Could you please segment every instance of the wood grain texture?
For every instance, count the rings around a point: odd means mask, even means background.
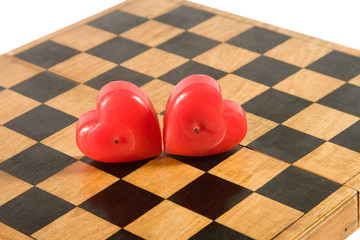
[[[29,98],[11,90],[7,89],[6,89],[0,92],[0,99],[6,99],[6,101],[1,101],[0,104],[0,124],[3,124],[23,114],[40,105],[41,103],[35,100]]]
[[[309,70],[305,69],[301,69],[301,70],[275,85],[273,88],[286,92],[305,99],[316,102],[323,97],[330,93],[344,84],[346,82]]]
[[[115,68],[116,64],[94,56],[85,53],[81,53],[69,59],[50,68],[49,70],[53,72],[73,80],[82,83],[91,79],[110,69]]]
[[[331,49],[320,46],[316,44],[311,43],[304,40],[295,38],[291,38],[285,42],[265,53],[265,55],[282,61],[302,67],[305,67],[311,63],[322,57],[331,51]]]
[[[32,185],[13,176],[3,171],[0,171],[0,192],[2,193],[0,196],[0,205],[2,205],[10,200],[26,191],[32,187]]]
[[[171,1],[167,0],[143,0],[139,1],[129,0],[122,3],[78,22],[40,38],[32,42],[15,49],[7,53],[9,55],[14,55],[32,47],[40,43],[64,33],[106,14],[117,9],[124,10],[140,16],[153,18],[179,6],[182,2],[182,4],[209,11],[224,17],[242,21],[247,24],[263,27],[276,31],[288,34],[288,35],[299,38],[312,43],[345,52],[352,55],[360,57],[360,50],[355,49],[320,39],[315,38],[311,36],[275,26],[237,15],[188,1],[182,0],[175,0]]]
[[[356,175],[348,181],[345,184],[345,186],[349,187],[356,190],[358,192],[360,192],[360,174],[358,174]],[[360,203],[358,199],[358,216],[360,216]],[[360,219],[358,223],[360,226]]]
[[[334,211],[338,210],[340,215],[345,213],[347,209],[343,209],[344,204],[353,199],[357,199],[357,192],[354,190],[347,187],[342,187],[327,198],[321,203],[305,215],[274,238],[274,239],[279,240],[298,239],[307,235],[308,231],[311,229],[315,229],[319,228],[318,232],[319,231],[328,224],[328,217],[332,215]],[[344,221],[340,222],[340,219],[336,218],[337,223],[342,226],[340,229],[338,227],[332,234],[330,239],[336,239],[339,235],[341,239],[345,239],[344,230],[349,223],[351,226],[350,230],[346,234],[346,236],[350,235],[351,233],[355,231],[357,227],[354,228],[353,221],[358,222],[357,215],[354,220],[353,213],[349,216],[344,223]],[[357,208],[352,205],[351,204],[352,211],[356,212]]]
[[[0,86],[2,86],[8,88],[13,86],[43,71],[43,69],[42,68],[23,61],[19,59],[12,56],[6,55],[5,54],[0,56]]]
[[[130,0],[132,1],[127,1],[123,3],[123,4],[119,6],[120,9],[133,14],[144,17],[153,18],[154,18],[175,8],[179,6],[181,1],[156,0],[144,0],[136,1]]]
[[[360,50],[355,49],[331,42],[322,39],[318,39],[314,37],[304,34],[286,29],[266,23],[255,20],[224,11],[217,9],[209,7],[196,3],[189,1],[183,0],[183,4],[208,11],[219,15],[229,17],[236,20],[241,21],[248,24],[254,25],[259,27],[263,27],[267,29],[286,34],[290,36],[298,38],[315,44],[321,46],[332,49],[334,49],[345,52],[352,55],[360,57]]]
[[[151,20],[144,23],[121,34],[121,36],[132,40],[149,46],[154,47],[178,35],[185,30],[172,26],[157,21]]]
[[[196,57],[193,60],[200,63],[216,68],[226,72],[232,72],[244,65],[252,61],[256,58],[260,56],[260,54],[243,49],[224,43],[222,43],[209,51]]]
[[[156,78],[162,75],[179,66],[188,61],[188,59],[156,48],[153,48],[121,64],[123,66],[128,68],[155,78]]]
[[[0,140],[0,153],[1,151],[0,159],[0,163],[33,145],[36,144],[36,141],[16,132],[7,128],[3,126],[0,126],[0,136],[7,136],[5,137],[1,137]]]
[[[167,200],[165,200],[142,216],[130,224],[125,227],[125,230],[129,230],[146,239],[162,240],[173,239],[187,239],[210,223],[211,220],[201,215],[191,211]]]
[[[63,170],[37,185],[37,187],[49,192],[76,205],[78,205],[90,197],[104,189],[115,182],[119,180],[117,177],[113,176],[102,171],[96,168],[82,162],[78,161]]]
[[[80,117],[84,113],[91,110],[96,108],[96,98],[99,91],[85,85],[79,85],[70,90],[46,102],[46,105],[62,110],[63,112],[67,113],[76,117]]]
[[[160,113],[164,111],[167,103],[167,99],[171,92],[174,87],[174,85],[165,82],[157,79],[155,79],[150,82],[142,86],[141,88],[149,97],[154,106],[156,113]]]
[[[358,174],[356,175],[344,184],[347,186],[356,190],[360,192],[360,174]]]
[[[308,230],[306,234],[299,238],[300,240],[311,239],[344,239],[351,235],[358,227],[358,218],[357,213],[353,210],[357,209],[358,201],[356,196],[351,198],[332,214],[326,220],[321,222],[316,228],[312,228]]]
[[[283,162],[265,155],[246,148],[242,148],[242,149],[231,156],[227,159],[216,166],[208,172],[212,174],[229,181],[240,185],[245,187],[251,190],[255,191],[269,181],[274,177],[287,168],[289,164]]]
[[[58,132],[41,141],[41,143],[55,149],[68,155],[76,159],[80,159],[85,156],[84,155],[79,149],[76,143],[75,135],[76,129],[76,123],[74,123]]]
[[[230,18],[221,15],[217,15],[204,22],[197,25],[189,29],[189,31],[198,34],[205,36],[218,41],[224,42],[237,35],[247,30],[253,26],[244,22],[240,22]]]
[[[116,37],[116,34],[115,34],[95,28],[89,25],[83,25],[78,27],[53,38],[52,40],[56,42],[73,48],[81,51],[85,51],[99,44]]]
[[[256,139],[261,136],[278,126],[278,124],[274,122],[269,120],[250,113],[246,113],[246,117],[247,121],[248,129],[247,133],[245,137],[241,142],[241,144],[246,146]]]
[[[359,120],[359,117],[354,116],[322,105],[315,103],[294,116],[283,123],[284,125],[323,139],[328,140],[335,136],[339,133]]]
[[[360,87],[360,74],[358,75],[349,81],[349,83],[353,84]]]
[[[349,179],[350,179],[360,171],[360,155],[359,153],[340,146],[329,142],[327,142],[322,145],[313,151],[309,154],[294,163],[294,165],[307,170],[328,178],[343,184]]]
[[[331,106],[338,96],[331,94],[347,85],[356,94],[351,102],[355,102],[360,81],[356,59],[351,73],[346,81],[327,69],[323,73],[320,68],[309,70],[306,66],[320,59],[328,57],[323,65],[340,64],[332,50],[344,51],[340,55],[351,65],[352,58],[346,55],[360,56],[360,51],[355,50],[239,16],[185,1],[177,0],[130,0],[1,56],[0,58],[0,94],[0,118],[0,135],[7,136],[0,139],[0,214],[1,220],[8,225],[0,223],[0,239],[27,238],[21,231],[37,239],[60,238],[105,239],[114,234],[113,238],[136,235],[148,239],[187,239],[193,236],[206,239],[216,230],[228,234],[246,235],[256,239],[344,239],[357,228],[359,209],[356,190],[360,192],[360,156],[356,146],[348,143],[349,136],[357,139],[356,133],[349,134],[346,129],[355,127],[360,118],[357,111],[348,112],[346,95],[339,106]],[[131,163],[109,165],[87,159],[77,148],[74,135],[76,124],[75,120],[85,112],[96,107],[96,96],[101,86],[113,79],[129,80],[142,88],[153,102],[161,127],[167,100],[177,81],[176,77],[187,72],[215,75],[222,89],[223,98],[247,105],[256,98],[258,106],[266,104],[262,99],[265,92],[285,96],[292,102],[301,103],[304,99],[313,102],[300,108],[283,121],[271,121],[261,112],[247,112],[248,133],[239,146],[225,153],[210,157],[192,158],[161,155],[154,159]],[[49,40],[79,50],[65,56],[56,57],[50,71],[79,83],[48,98],[43,102],[65,119],[56,119],[54,131],[50,125],[38,144],[52,160],[53,153],[60,161],[65,161],[52,176],[32,176],[23,166],[22,157],[13,161],[12,157],[28,149],[29,161],[36,165],[38,154],[31,153],[29,148],[38,142],[22,134],[37,124],[22,121],[21,116],[39,106],[48,109],[26,91],[12,87],[45,70],[20,59],[21,52]],[[75,208],[62,214],[55,219],[34,221],[34,229],[26,230],[27,219],[20,219],[8,209],[16,209],[36,215],[35,209],[26,202],[38,207],[37,195],[51,198],[50,202],[42,202],[48,209],[69,204]],[[229,40],[255,27],[263,27],[270,37],[281,37],[286,40],[265,40],[264,57],[252,48]],[[290,74],[280,67],[276,70],[274,84],[265,85],[267,76],[251,75],[240,77],[242,71],[235,71],[250,63],[258,73],[268,62],[255,61],[259,58],[269,59],[284,66],[296,65]],[[275,159],[274,152],[257,149],[263,143],[257,140],[261,137],[276,138],[275,133],[290,132],[304,147],[291,139],[287,142],[275,141],[272,147],[278,151],[288,151],[300,158],[292,164],[285,161],[280,153]],[[201,47],[192,49],[160,50],[158,46],[187,31],[192,32],[181,36],[188,38],[195,35],[204,40]],[[111,29],[89,22],[110,13],[112,18],[140,20],[138,24],[117,34],[110,33]],[[293,193],[290,186],[296,189],[303,200],[298,202],[287,195]],[[216,209],[209,205],[204,195],[218,200]],[[5,124],[14,119],[29,127],[22,131],[22,126]],[[25,60],[45,66],[46,62],[36,62],[28,51]],[[194,52],[192,60],[182,57],[182,51]],[[308,146],[306,140],[317,139],[318,147]],[[293,111],[284,104],[284,109],[276,109],[276,114]],[[117,38],[122,45],[111,49],[113,38]],[[120,198],[116,207],[112,208],[111,197]],[[33,189],[30,177],[41,179]],[[48,116],[33,116],[43,122],[52,118]],[[315,103],[326,96],[332,98],[327,102]],[[199,202],[193,204],[189,191]],[[188,27],[181,27],[182,21],[189,21]],[[187,16],[185,11],[199,13]],[[166,18],[156,18],[163,14],[167,14]],[[47,114],[45,110],[33,114]],[[134,196],[122,195],[130,191]],[[178,14],[186,14],[185,20]],[[29,201],[22,196],[33,197]],[[111,44],[102,44],[111,39]]]
[[[59,218],[47,226],[41,229],[32,235],[35,238],[40,240],[53,239],[59,239],[57,240],[66,239],[103,239],[112,235],[121,228],[108,222],[80,208],[77,207],[72,210]]]
[[[146,164],[125,177],[122,179],[133,184],[156,194],[164,198],[167,198],[179,190],[184,187],[204,173],[204,172],[198,169],[178,161],[172,158],[168,157],[162,155],[151,161]]]
[[[10,227],[6,225],[1,222],[0,223],[0,239],[13,240],[30,240],[34,239],[30,237],[18,231],[17,231]]]
[[[265,197],[254,192],[253,194],[223,215],[219,217],[216,221],[244,233],[249,236],[255,239],[271,239],[280,231],[288,226],[303,215],[303,213],[297,210],[291,208],[278,202]]]
[[[269,87],[241,77],[237,76],[233,74],[229,74],[224,77],[218,80],[219,86],[220,84],[223,99],[228,99],[236,102],[241,105],[246,102],[269,89]]]

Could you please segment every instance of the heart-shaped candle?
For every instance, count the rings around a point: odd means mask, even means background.
[[[222,99],[221,90],[217,81],[206,75],[192,75],[185,78],[178,83],[173,90],[167,102],[164,118],[164,128],[163,133],[164,151],[171,154],[187,156],[204,156],[222,153],[236,146],[245,136],[247,128],[245,113],[240,105],[232,101]]]
[[[80,117],[76,127],[76,141],[79,148],[85,155],[92,159],[104,162],[124,162],[140,160],[156,156],[162,152],[161,135],[158,119],[153,106],[149,98],[142,90],[132,83],[124,81],[114,81],[104,86],[100,91],[97,98],[97,109],[89,111]]]

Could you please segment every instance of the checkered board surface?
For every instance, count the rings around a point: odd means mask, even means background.
[[[0,239],[258,239],[295,239],[299,238],[344,239],[358,228],[358,207],[357,192],[360,188],[360,72],[360,52],[279,28],[188,2],[163,0],[136,0],[127,2],[1,56],[0,63]],[[84,156],[75,145],[75,124],[82,113],[95,108],[96,97],[100,88],[108,82],[119,79],[129,81],[140,87],[150,96],[161,123],[168,96],[176,84],[184,77],[194,73],[211,75],[221,84],[223,97],[240,103],[247,112],[248,134],[240,145],[225,153],[216,156],[193,158],[163,154],[153,159],[130,163],[108,164],[94,161]]]

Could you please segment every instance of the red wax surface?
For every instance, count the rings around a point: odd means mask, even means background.
[[[164,151],[171,154],[187,156],[204,156],[218,154],[229,150],[237,145],[246,136],[247,127],[245,113],[240,105],[232,101],[222,99],[221,90],[217,81],[206,75],[192,75],[180,81],[173,90],[168,100],[164,117],[164,126],[163,135]]]
[[[104,86],[100,91],[97,98],[97,109],[87,112],[80,117],[76,127],[76,141],[79,148],[86,156],[97,161],[108,162],[126,162],[140,160],[156,156],[162,152],[161,135],[158,119],[153,106],[149,98],[142,90],[132,83],[124,81],[114,81]]]

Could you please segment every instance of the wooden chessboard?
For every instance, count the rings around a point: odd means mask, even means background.
[[[358,228],[358,192],[360,188],[360,71],[360,51],[345,47],[245,18],[185,1],[167,0],[133,0],[124,3],[0,56],[0,239],[264,239],[344,239]],[[126,80],[138,85],[150,96],[161,122],[168,96],[179,80],[193,73],[209,75],[218,80],[222,88],[223,97],[238,102],[247,112],[248,134],[241,144],[227,152],[216,156],[193,158],[162,154],[156,158],[132,163],[107,164],[94,161],[84,156],[75,145],[75,124],[82,113],[95,108],[96,95],[102,86],[113,80]]]

